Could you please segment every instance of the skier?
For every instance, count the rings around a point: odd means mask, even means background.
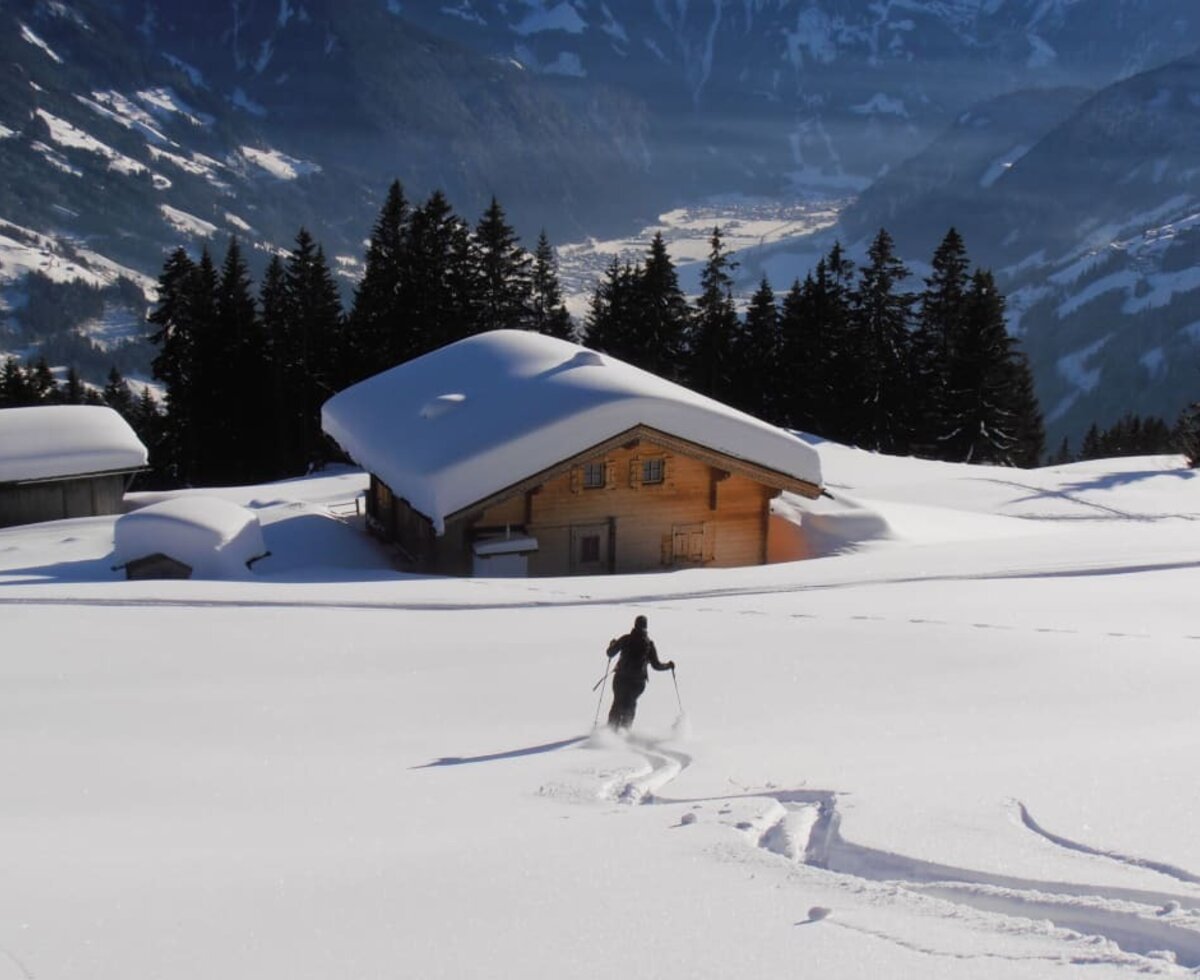
[[[659,671],[675,670],[674,660],[663,664],[659,659],[654,642],[647,636],[647,618],[643,615],[637,615],[632,632],[610,641],[606,653],[609,658],[620,655],[613,679],[613,702],[608,719],[608,725],[615,730],[630,727],[635,716],[637,700],[644,690],[648,679],[647,664]]]

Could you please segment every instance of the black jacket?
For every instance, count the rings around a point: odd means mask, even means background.
[[[606,651],[609,658],[621,655],[614,674],[620,677],[637,677],[644,680],[648,677],[647,664],[659,671],[670,670],[673,664],[660,662],[654,643],[645,631],[636,628],[631,632],[610,642]]]

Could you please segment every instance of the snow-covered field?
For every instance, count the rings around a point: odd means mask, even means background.
[[[1193,475],[1176,457],[1136,458],[1029,471],[961,467],[879,457],[826,444],[819,446],[832,500],[804,516],[826,557],[764,568],[556,580],[451,580],[397,576],[351,515],[365,478],[354,471],[221,494],[256,510],[270,554],[240,581],[123,582],[112,569],[113,518],[0,530],[0,978],[122,978],[666,977],[995,978],[1183,976],[1200,966],[1200,715],[1200,512]],[[678,662],[678,696],[668,674],[653,675],[629,739],[592,731],[606,643],[643,612],[662,654]]]

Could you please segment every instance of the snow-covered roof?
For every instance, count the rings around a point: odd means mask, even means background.
[[[117,518],[114,529],[114,550],[118,563],[125,563],[160,552],[191,567],[195,578],[222,579],[244,577],[247,573],[247,562],[266,553],[260,521],[255,513],[233,502],[216,497],[191,495],[169,499],[134,511]]]
[[[0,414],[0,482],[32,481],[106,472],[135,470],[146,465],[148,457],[147,450],[121,415],[109,407],[84,405],[56,405],[1,409]]]
[[[560,340],[528,331],[500,330],[470,337],[400,365],[346,389],[326,402],[322,410],[323,428],[360,465],[379,476],[394,493],[430,519],[440,534],[447,516],[640,424],[817,486],[821,485],[820,462],[816,449],[789,433],[612,357]]]

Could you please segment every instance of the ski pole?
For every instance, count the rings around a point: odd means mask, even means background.
[[[671,670],[673,680],[676,692],[679,709],[681,716],[683,713],[683,709],[674,666]]]
[[[600,713],[604,696],[604,692],[603,687],[608,675],[609,669],[611,665],[611,659],[606,665],[606,669],[604,675],[593,690],[600,687],[600,695],[598,701],[593,727],[594,729],[598,727]]]

